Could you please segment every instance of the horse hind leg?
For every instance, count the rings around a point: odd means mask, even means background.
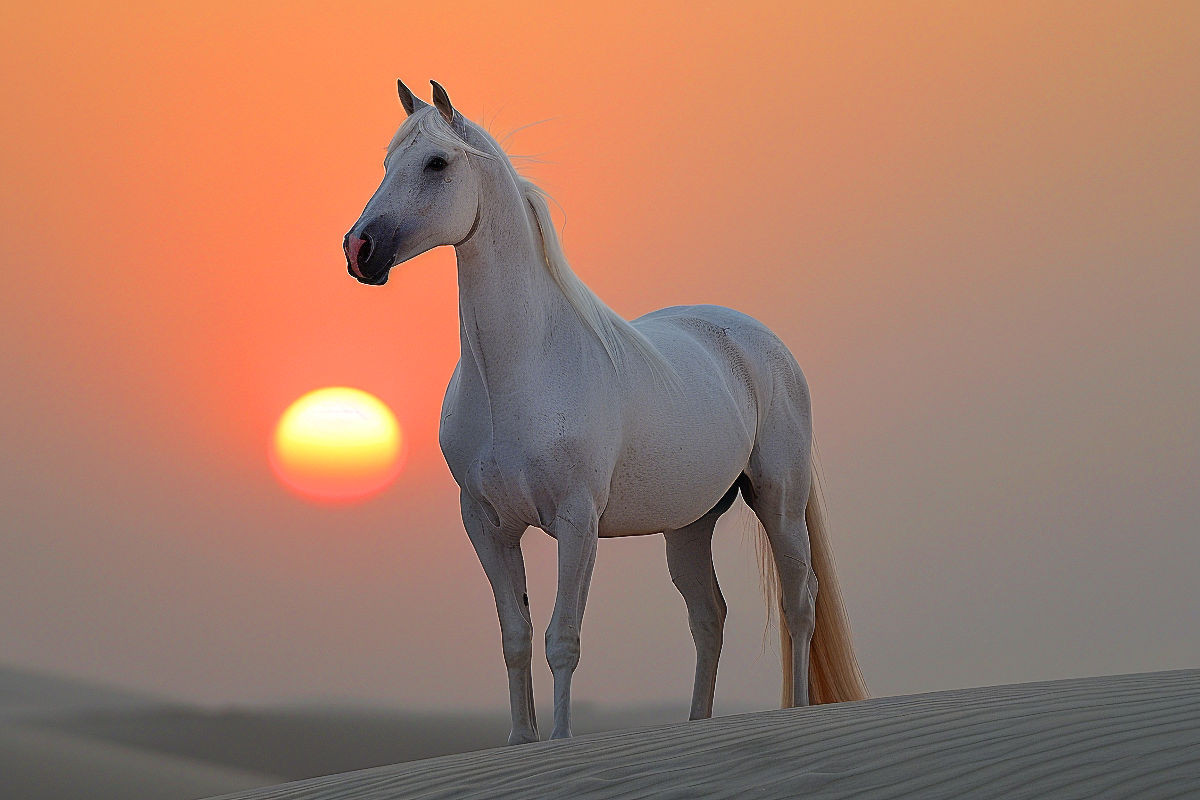
[[[784,705],[805,706],[809,704],[809,670],[811,641],[815,629],[817,580],[812,564],[809,537],[805,521],[805,510],[811,485],[811,463],[807,447],[792,449],[798,437],[783,437],[790,445],[786,454],[773,458],[756,450],[746,471],[743,495],[763,526],[768,539],[778,576],[782,619],[790,639],[790,653],[783,653],[785,673],[790,660],[790,693],[784,686]]]
[[[737,490],[735,486],[715,509],[685,528],[665,532],[667,565],[673,581],[685,601],[689,624],[696,647],[695,677],[690,714],[692,720],[709,718],[712,714],[717,669],[723,640],[723,629],[727,608],[719,587],[713,562],[711,544],[716,521],[736,496]]]

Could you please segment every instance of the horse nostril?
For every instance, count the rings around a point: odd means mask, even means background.
[[[373,243],[371,237],[365,234],[363,236],[363,241],[358,252],[358,256],[357,260],[360,265],[369,262],[373,248]]]

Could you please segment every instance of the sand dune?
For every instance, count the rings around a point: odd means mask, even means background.
[[[212,709],[176,708],[127,712],[109,711],[55,717],[38,721],[39,727],[66,734],[115,743],[142,750],[226,765],[239,769],[280,776],[262,785],[494,747],[506,739],[508,731],[507,713],[438,713],[385,709],[368,710],[339,707],[251,708]],[[686,717],[686,709],[612,709],[605,712],[585,705],[579,709],[581,734],[657,724]]]
[[[426,715],[381,711],[377,713],[339,709],[304,710],[300,709],[247,708],[218,710],[188,709],[126,713],[112,712],[67,716],[39,723],[40,728],[174,757],[189,758],[253,772],[275,774],[278,778],[257,784],[263,785],[491,747],[507,736],[506,722],[498,715]]]
[[[166,701],[152,696],[72,678],[29,671],[9,666],[0,666],[0,721],[53,715],[59,713],[75,713],[158,709],[166,705]]]
[[[63,798],[84,797],[94,800],[137,798],[141,800],[173,800],[260,786],[271,781],[272,775],[258,774],[209,763],[144,751],[116,744],[17,725],[0,725],[0,796],[8,800],[59,800]]]
[[[486,748],[505,740],[508,714],[497,712],[423,712],[396,708],[301,705],[210,709],[67,677],[0,666],[0,797],[4,800],[54,800],[70,797],[182,800],[333,773]],[[597,708],[582,703],[577,709],[581,732],[622,729],[676,719],[685,712],[681,707]]]
[[[229,800],[351,800],[539,798],[617,799],[917,797],[924,798],[1156,798],[1200,796],[1200,669],[961,690],[812,708],[767,712],[449,756],[265,788],[227,796]]]
[[[57,800],[70,797],[86,797],[96,800],[136,798],[143,800],[176,800],[264,785],[282,778],[276,773],[257,772],[179,755],[168,755],[52,728],[57,721],[92,715],[131,717],[165,713],[172,707],[162,699],[79,680],[6,667],[0,669],[0,796],[7,800]]]

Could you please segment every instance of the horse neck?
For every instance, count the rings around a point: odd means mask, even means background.
[[[545,342],[549,336],[560,337],[573,326],[583,332],[581,323],[546,268],[540,235],[522,191],[511,176],[501,175],[486,183],[474,232],[456,248],[458,269],[461,359],[475,363],[490,393],[509,381],[518,381],[547,368]],[[586,337],[577,337],[582,345]]]

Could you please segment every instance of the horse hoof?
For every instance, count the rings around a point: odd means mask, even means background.
[[[539,741],[540,739],[536,732],[524,732],[512,731],[508,739],[508,745],[514,745],[525,744]]]

